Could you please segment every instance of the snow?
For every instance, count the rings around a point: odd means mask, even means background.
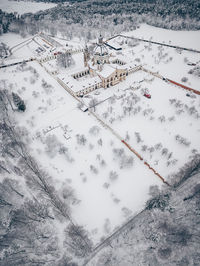
[[[153,41],[159,42],[167,44],[177,45],[181,47],[190,48],[200,50],[200,31],[179,31],[164,29],[152,26],[145,24],[141,24],[141,26],[137,29],[133,31],[127,32],[125,32],[121,33],[129,36],[133,36],[138,38],[142,38],[147,40],[151,39]]]
[[[138,41],[136,46],[129,45],[129,39],[128,41],[128,45],[125,43],[126,39],[121,37],[118,37],[112,40],[113,43],[123,42],[121,46],[122,50],[119,55],[115,51],[115,56],[126,62],[128,60],[136,63],[137,64],[143,64],[144,67],[155,72],[159,72],[163,76],[183,84],[182,80],[183,76],[189,79],[185,82],[185,85],[192,88],[196,90],[200,90],[199,84],[199,77],[192,75],[188,73],[194,66],[188,65],[187,61],[195,63],[198,67],[200,64],[200,53],[195,53],[187,51],[182,51],[180,52],[173,48],[161,46],[160,45],[150,44]],[[170,31],[166,31],[164,36],[166,38],[170,38]],[[195,44],[194,40],[198,39],[199,32],[197,30],[195,37],[196,38],[192,40]],[[154,32],[154,27],[152,27],[152,32]],[[187,32],[184,32],[185,36],[187,36]],[[160,42],[163,35],[161,33]],[[159,29],[161,30],[165,31],[164,29]]]
[[[143,78],[138,89],[134,88],[134,80],[138,80],[136,73],[132,74],[132,84],[133,88],[128,87],[129,89],[125,91],[121,98],[118,99],[111,103],[109,100],[102,103],[95,107],[96,113],[121,135],[124,139],[127,131],[131,139],[127,142],[137,151],[167,180],[168,175],[172,174],[179,168],[183,166],[185,162],[189,161],[193,153],[192,150],[195,149],[200,153],[199,139],[200,125],[199,121],[200,117],[196,117],[197,113],[193,115],[188,113],[189,108],[195,107],[199,113],[200,105],[200,100],[198,94],[195,99],[186,96],[186,92],[182,89],[165,82],[155,77],[151,82],[147,74],[141,71]],[[179,161],[174,165],[167,165],[168,157],[164,155],[162,159],[161,151],[156,151],[152,152],[146,151],[142,151],[142,146],[154,147],[158,143],[162,143],[162,148],[168,148],[168,155],[172,152],[173,156],[169,159],[175,159]],[[128,99],[132,98],[133,89],[135,94],[134,95],[139,97],[139,102],[132,107],[137,108],[139,105],[141,109],[138,114],[132,114],[124,116],[124,108],[129,107]],[[177,142],[175,138],[176,135],[181,135],[192,143],[187,147]],[[174,98],[178,100],[181,99],[181,106],[177,108],[170,104],[169,100]],[[147,88],[152,98],[147,100],[143,95],[141,90]],[[142,141],[138,144],[135,137],[135,132],[139,132],[141,136]],[[104,98],[105,100],[109,95],[102,90],[100,92],[102,100],[105,93]],[[115,91],[120,89],[121,83],[114,87],[116,88],[111,88],[113,95]],[[166,120],[165,122],[160,122],[158,118],[164,115]],[[144,115],[144,111],[150,109],[150,114]],[[104,115],[105,111],[109,114],[105,120]],[[170,121],[169,117],[174,117],[176,121]],[[180,115],[177,111],[182,110]]]
[[[44,10],[52,8],[56,6],[56,4],[39,2],[22,1],[17,1],[4,0],[0,1],[0,9],[5,12],[9,13],[13,12],[11,13],[17,12],[17,14],[22,15],[22,14],[32,12],[30,13],[35,13],[41,10]]]
[[[118,159],[114,159],[113,148],[124,148],[124,146],[120,141],[116,140],[110,132],[104,128],[90,115],[77,108],[77,102],[50,76],[35,62],[27,64],[35,69],[39,74],[34,83],[29,83],[34,76],[33,71],[27,67],[21,69],[21,67],[10,67],[2,71],[1,78],[15,81],[12,90],[18,93],[25,101],[27,108],[25,113],[16,114],[16,119],[21,127],[27,127],[31,153],[39,160],[43,167],[53,178],[55,187],[60,191],[66,186],[71,186],[75,192],[76,196],[80,202],[71,206],[73,217],[78,224],[83,225],[89,232],[91,238],[95,243],[99,241],[101,237],[107,235],[130,216],[138,212],[143,208],[148,196],[148,190],[150,185],[162,185],[162,182],[149,171],[130,151],[125,149],[126,156],[134,156],[134,165],[129,168],[120,168]],[[75,160],[71,162],[63,155],[57,152],[55,148],[52,154],[46,152],[46,138],[50,135],[55,135],[59,142],[63,144],[68,150],[70,156]],[[87,140],[86,145],[78,145],[76,134],[84,134]],[[96,126],[100,129],[98,135],[92,135],[89,131],[92,126]],[[118,175],[117,180],[110,180],[109,175],[110,171],[116,171]],[[53,86],[46,90],[41,86],[43,79]],[[110,230],[105,230],[105,222],[108,218],[110,222]],[[90,169],[91,164],[99,171],[96,174]],[[101,162],[102,158],[105,161],[106,165],[102,167]],[[97,141],[102,138],[102,147]],[[106,189],[106,183],[110,186]],[[96,156],[100,153],[100,157]]]
[[[108,65],[103,65],[103,67],[101,71],[97,71],[97,73],[100,73],[98,74],[105,78],[109,77],[111,75],[115,72],[115,70],[112,66]]]
[[[151,185],[162,185],[161,180],[156,176],[119,140],[107,129],[100,124],[90,112],[83,112],[77,106],[77,101],[66,92],[56,81],[56,77],[66,78],[80,69],[84,70],[83,53],[73,54],[75,65],[67,69],[59,69],[59,75],[54,78],[45,71],[43,67],[36,62],[30,62],[23,67],[19,65],[1,69],[0,79],[6,80],[9,90],[16,92],[24,99],[27,108],[24,113],[14,113],[18,125],[26,128],[28,132],[26,137],[30,152],[39,162],[44,169],[52,176],[53,185],[62,198],[64,187],[71,187],[78,201],[71,202],[70,206],[74,220],[88,230],[89,236],[96,244],[101,238],[109,235],[112,231],[144,208],[146,201],[149,197],[148,192]],[[99,103],[93,110],[125,140],[129,134],[128,143],[166,179],[186,163],[196,152],[200,152],[199,139],[200,125],[199,121],[200,105],[199,94],[194,98],[186,97],[186,91],[153,76],[143,71],[138,71],[127,76],[125,81],[107,89],[101,88],[92,92],[82,99],[87,106],[93,97]],[[187,61],[194,62],[199,65],[200,55],[184,51],[180,53],[174,49],[140,42],[134,46],[124,43],[122,38],[112,39],[113,44],[121,43],[122,51],[118,52],[112,51],[114,58],[119,58],[127,63],[125,67],[139,65],[180,82],[183,76],[189,77],[186,85],[199,90],[199,78],[187,73],[193,66],[188,66]],[[191,44],[195,49],[196,41],[186,40],[197,36],[198,32],[176,32],[180,39],[171,31],[165,30],[143,25],[141,29],[141,34],[149,32],[147,37],[152,36],[159,41],[169,41],[174,35],[174,41],[180,41],[176,44]],[[15,50],[10,58],[6,61],[26,58],[35,54],[37,47],[44,46],[42,40],[35,38],[39,45],[33,41]],[[2,37],[10,47],[24,40],[16,34],[7,34]],[[72,78],[74,85],[97,81],[96,78],[87,77],[81,77],[78,82]],[[134,159],[133,165],[128,167],[121,167],[122,159],[129,156]],[[139,99],[133,104],[133,108],[140,108],[139,112],[134,114],[126,109],[134,98]],[[160,142],[163,148],[169,149],[167,155],[162,155],[162,149],[151,151],[149,150]],[[188,146],[179,143],[174,137],[179,134],[190,142]],[[43,63],[49,70],[57,69],[56,60]],[[121,159],[115,155],[113,149],[123,149],[124,153]],[[149,100],[143,96],[143,89],[147,89],[152,96]],[[85,136],[87,142],[83,145],[77,141],[81,135]],[[117,179],[109,178],[112,171],[117,173]],[[135,132],[140,133],[141,142],[137,142]],[[94,134],[90,129],[94,126],[98,128],[98,132]],[[166,121],[162,123],[159,119],[164,114]],[[72,47],[78,47],[78,43],[69,42]],[[174,164],[166,165],[171,160],[177,160]],[[141,147],[145,145],[149,146],[145,152]],[[175,103],[170,103],[169,99],[176,99]],[[42,56],[50,53],[48,48]],[[196,107],[196,112],[192,112],[192,107]],[[139,30],[135,30],[135,34],[140,34]],[[65,152],[59,147],[66,148]],[[107,111],[108,117],[104,116]],[[13,86],[9,86],[11,82]],[[147,111],[147,115],[143,114]]]

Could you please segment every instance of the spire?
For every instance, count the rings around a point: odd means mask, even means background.
[[[103,44],[103,38],[101,34],[100,35],[98,41],[98,42],[100,45]]]

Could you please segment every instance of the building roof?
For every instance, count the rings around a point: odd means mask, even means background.
[[[102,81],[101,80],[98,76],[93,77],[89,77],[83,80],[78,81],[71,76],[69,75],[65,75],[61,74],[57,76],[59,77],[58,78],[64,82],[73,92],[78,92],[91,86],[94,86]]]
[[[100,71],[96,71],[96,73],[104,78],[107,78],[108,77],[115,72],[116,68],[114,68],[110,65],[109,64],[105,64],[102,66],[102,70]]]

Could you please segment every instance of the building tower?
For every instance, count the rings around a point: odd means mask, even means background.
[[[89,50],[88,49],[87,44],[84,50],[84,67],[87,67],[88,66],[88,62],[90,58]]]
[[[94,64],[98,65],[98,68],[101,69],[103,64],[108,63],[109,63],[109,55],[108,50],[103,40],[103,38],[100,34],[100,38],[99,36],[98,41],[96,44],[96,48],[95,46],[93,58]]]

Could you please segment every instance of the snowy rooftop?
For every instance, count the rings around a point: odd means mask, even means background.
[[[103,65],[102,71],[97,71],[97,75],[98,74],[105,78],[109,77],[115,70],[115,69],[117,69],[112,66],[108,64],[104,64],[106,65]]]
[[[81,80],[79,81],[75,79],[71,76],[67,75],[67,76],[62,75],[58,75],[58,78],[64,82],[72,91],[77,92],[81,91],[81,90],[95,85],[101,82],[101,80],[98,76],[92,77],[86,78],[88,79]]]
[[[73,69],[75,68],[72,69],[74,70],[68,71],[68,75],[71,75],[72,76],[80,72],[88,71],[89,70],[88,67],[80,67],[82,68],[79,67],[77,68]]]

